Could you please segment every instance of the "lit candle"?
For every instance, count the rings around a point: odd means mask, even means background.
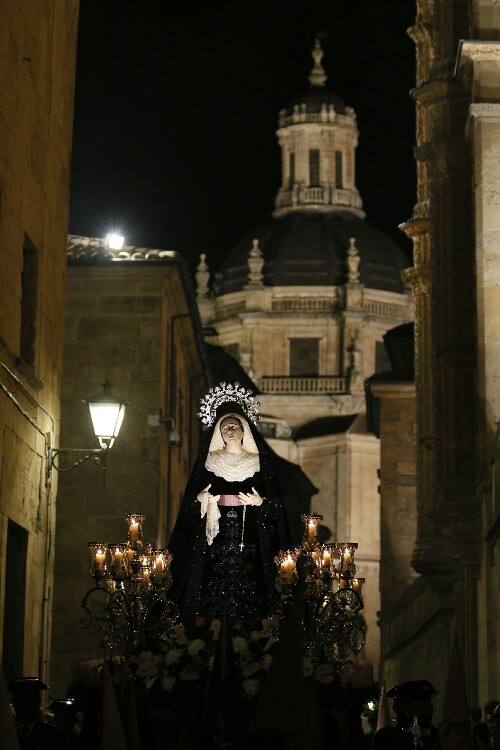
[[[349,548],[345,548],[343,553],[342,560],[342,570],[344,571],[348,569],[351,563],[352,558],[351,554],[351,550]]]
[[[131,561],[135,554],[135,550],[129,547],[126,550],[126,555],[129,561]]]
[[[150,573],[149,569],[145,568],[142,572],[142,576],[144,584],[149,585],[150,579]]]
[[[139,522],[136,521],[134,517],[131,518],[131,519],[129,531],[130,532],[130,536],[132,540],[136,540],[138,536],[139,532]]]
[[[96,569],[100,572],[104,571],[105,559],[105,552],[102,548],[98,548],[95,555],[95,559]]]
[[[329,550],[324,550],[323,555],[323,566],[326,568],[330,568],[331,564],[331,554]]]
[[[310,543],[314,543],[316,539],[316,525],[314,522],[310,521],[308,524],[308,540]]]
[[[120,564],[123,558],[123,553],[119,547],[116,547],[115,551],[114,552],[114,560],[116,564]]]
[[[157,556],[155,560],[155,565],[156,573],[160,574],[164,572],[165,565],[162,556]]]
[[[295,563],[290,554],[289,554],[281,564],[281,570],[282,574],[285,579],[289,579],[293,576],[295,569]]]
[[[339,587],[340,589],[344,589],[348,587],[348,582],[346,579],[342,578],[341,578],[339,582]]]
[[[360,592],[362,587],[362,583],[359,579],[355,578],[352,581],[352,588],[355,592],[359,593]]]

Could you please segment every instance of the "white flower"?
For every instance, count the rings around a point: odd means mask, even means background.
[[[241,636],[234,636],[233,639],[233,648],[235,653],[243,652],[248,650],[248,643],[247,639],[246,639]]]
[[[250,696],[254,696],[258,694],[259,686],[259,680],[254,678],[243,679],[243,689],[246,695]]]
[[[152,677],[158,674],[158,664],[159,658],[150,652],[143,652],[137,657],[136,662],[137,666],[136,671],[137,676],[147,678]]]
[[[188,641],[186,634],[183,627],[178,625],[175,629],[174,638],[174,642],[175,640],[176,644],[181,646],[185,645]]]
[[[176,683],[176,679],[174,676],[170,675],[165,675],[161,680],[161,684],[163,689],[168,692],[171,692]]]
[[[205,641],[199,638],[198,638],[189,643],[187,650],[188,655],[193,656],[197,656],[201,650],[206,646]]]
[[[181,649],[170,649],[165,656],[165,664],[170,665],[176,663],[181,657],[183,653]]]

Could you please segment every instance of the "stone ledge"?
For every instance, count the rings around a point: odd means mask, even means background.
[[[394,398],[411,398],[415,396],[415,382],[411,381],[393,380],[395,381],[375,382],[372,381],[371,387],[372,391],[377,397]]]

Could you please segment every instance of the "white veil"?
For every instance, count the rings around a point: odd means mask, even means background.
[[[209,453],[225,449],[224,448],[224,443],[220,428],[221,422],[229,417],[232,417],[238,420],[241,424],[243,428],[243,437],[242,446],[245,451],[252,454],[258,454],[259,452],[247,420],[239,414],[235,413],[228,413],[219,418],[215,426],[209,447],[208,452]]]

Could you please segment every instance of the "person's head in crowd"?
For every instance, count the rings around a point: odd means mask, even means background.
[[[75,698],[61,698],[53,701],[49,707],[53,714],[54,718],[54,724],[66,733],[70,733],[78,722],[78,717],[79,705]]]
[[[491,720],[496,713],[498,713],[499,705],[500,707],[500,702],[496,700],[491,700],[485,703],[483,711],[485,720],[487,721]]]
[[[21,677],[10,680],[8,687],[15,713],[16,719],[23,724],[33,724],[40,720],[41,694],[48,687],[37,677]]]
[[[398,725],[407,728],[411,726],[416,718],[420,727],[427,728],[431,726],[433,713],[433,709],[432,698],[438,693],[431,683],[426,680],[418,680],[416,681],[409,681],[395,686],[387,692],[387,697],[392,698],[394,711],[396,715]]]

